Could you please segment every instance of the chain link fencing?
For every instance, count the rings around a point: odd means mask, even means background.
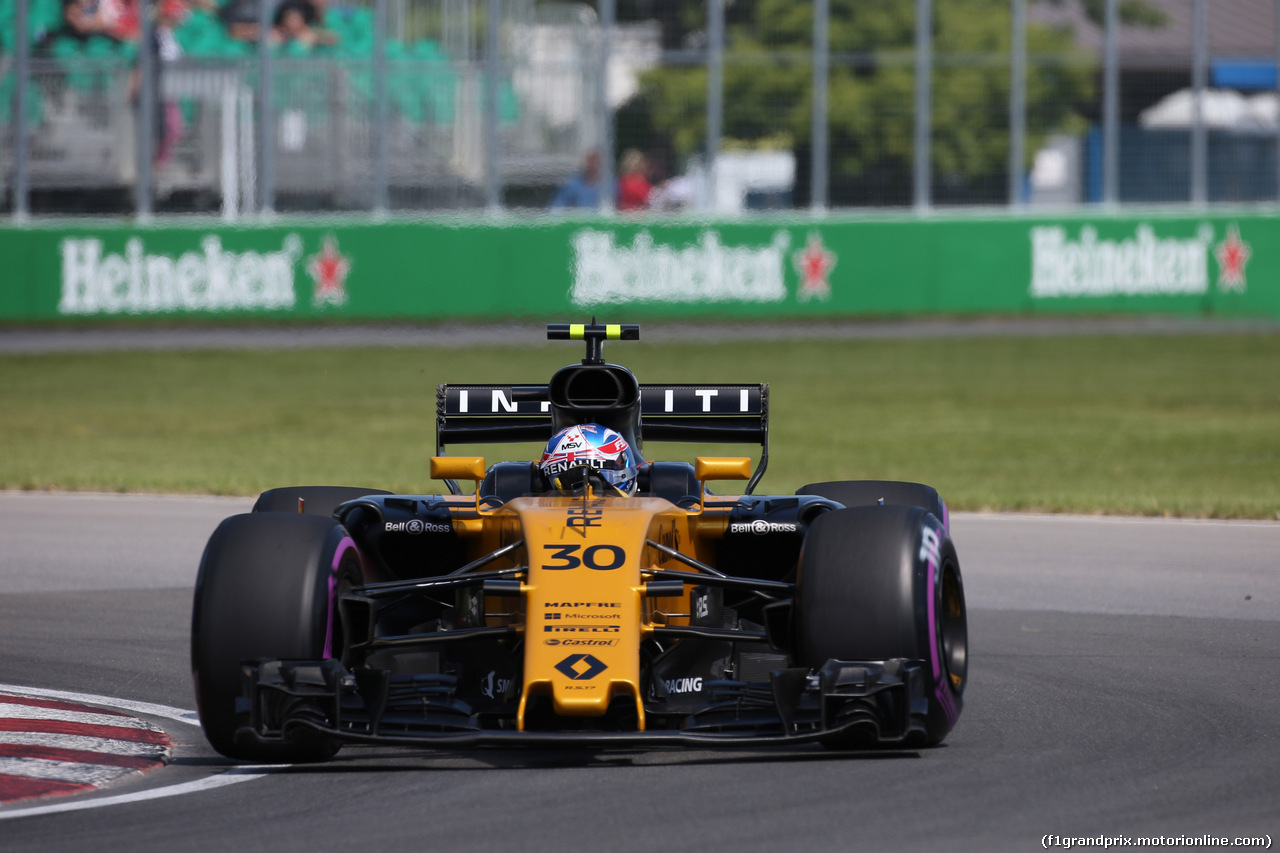
[[[317,0],[319,41],[284,36],[267,51],[232,31],[257,19],[274,23],[292,0],[236,17],[239,0],[188,0],[174,24],[163,0],[132,38],[71,35],[59,0],[0,0],[0,212],[16,219],[45,214],[199,212],[234,218],[284,212],[366,212],[539,211],[562,206],[604,211],[733,215],[785,210],[978,208],[1059,209],[1094,204],[1276,202],[1280,102],[1277,98],[1278,0],[859,0],[547,3],[517,0]],[[138,62],[156,31],[157,63]],[[141,92],[154,92],[154,110],[139,109]],[[150,67],[155,75],[149,88],[138,80]]]

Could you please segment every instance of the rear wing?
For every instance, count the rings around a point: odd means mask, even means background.
[[[768,462],[768,383],[723,385],[661,384],[641,384],[640,435],[643,441],[758,444],[761,448],[761,458],[745,491],[750,494],[763,475]],[[545,443],[553,434],[548,385],[472,385],[442,384],[437,386],[437,455],[445,455],[445,446],[529,441]]]

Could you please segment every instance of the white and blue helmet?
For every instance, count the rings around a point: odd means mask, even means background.
[[[637,485],[637,458],[625,439],[614,430],[594,424],[583,424],[568,427],[555,434],[547,443],[538,466],[553,488],[569,488],[581,481],[576,479],[573,483],[563,482],[560,476],[571,470],[589,467],[598,471],[605,481],[627,495],[634,495]]]

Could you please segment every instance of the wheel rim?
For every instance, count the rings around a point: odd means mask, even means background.
[[[941,598],[938,620],[939,643],[944,672],[954,694],[962,694],[967,678],[967,616],[963,592],[957,564],[949,559],[944,565],[940,594]]]

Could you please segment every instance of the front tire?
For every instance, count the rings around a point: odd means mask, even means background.
[[[261,493],[252,509],[253,513],[282,512],[332,517],[334,509],[341,504],[368,495],[385,495],[393,493],[383,490],[341,486],[296,486],[275,488]],[[302,508],[299,512],[300,500]]]
[[[341,641],[333,605],[333,593],[343,583],[360,582],[359,554],[344,528],[333,520],[311,515],[259,513],[233,516],[223,521],[211,536],[203,556],[196,584],[192,622],[191,661],[200,721],[210,745],[226,757],[259,762],[302,762],[327,760],[339,750],[340,742],[315,731],[299,727],[287,730],[284,742],[264,744],[236,732],[249,724],[248,701],[242,697],[242,663],[258,659],[293,659],[318,660],[339,655]]]
[[[934,515],[918,507],[884,505],[838,510],[823,514],[810,526],[800,555],[796,607],[796,647],[800,663],[816,670],[829,660],[878,661],[900,658],[921,660],[924,664],[928,707],[923,745],[939,744],[958,721],[967,682],[967,618],[958,558],[945,528]],[[847,747],[854,743],[829,742],[828,746]]]
[[[918,506],[935,515],[945,527],[949,527],[948,509],[935,488],[924,484],[902,481],[868,480],[832,481],[809,484],[796,491],[796,495],[817,495],[842,504],[848,508],[879,505]]]

